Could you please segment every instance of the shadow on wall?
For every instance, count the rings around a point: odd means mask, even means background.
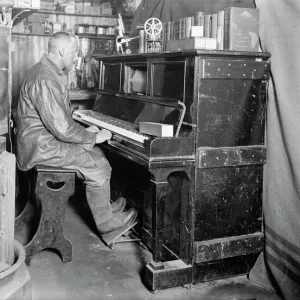
[[[40,61],[41,57],[47,50],[49,37],[41,36],[12,36],[12,79],[12,109],[16,108],[20,89],[23,81],[29,69],[33,67],[33,65]]]

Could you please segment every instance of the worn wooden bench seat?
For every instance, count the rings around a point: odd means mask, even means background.
[[[66,207],[68,200],[75,192],[75,178],[76,170],[71,169],[55,168],[41,165],[37,165],[34,169],[29,172],[30,176],[30,183],[35,202],[40,212],[40,216],[36,232],[28,244],[25,245],[26,255],[26,264],[29,265],[33,256],[38,252],[44,249],[52,249],[56,250],[61,254],[62,260],[64,263],[72,261],[72,244],[69,239],[66,238],[63,232],[63,226],[65,217]],[[16,228],[29,221],[30,217],[29,206],[29,200],[22,212],[15,220]]]

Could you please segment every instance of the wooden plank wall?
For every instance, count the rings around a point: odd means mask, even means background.
[[[0,192],[0,267],[4,265],[12,265],[14,261],[14,230],[15,208],[15,170],[16,162],[15,155],[5,151],[0,154],[0,179],[1,183]],[[0,138],[5,140],[5,136]]]
[[[13,100],[12,107],[16,107],[17,101],[19,94],[19,90],[28,70],[36,63],[38,62],[43,54],[47,49],[47,44],[50,37],[36,36],[13,36],[12,39],[13,46],[12,57],[12,96]]]
[[[8,82],[9,74],[8,70],[9,66],[8,62],[9,60],[9,39],[10,31],[8,27],[2,26],[0,28],[0,86],[0,134],[7,134],[8,130],[7,118],[9,109],[9,98],[8,87],[9,89]]]
[[[12,102],[12,108],[16,108],[20,88],[23,81],[27,72],[33,65],[39,61],[42,56],[47,50],[47,45],[49,40],[49,36],[39,36],[13,35],[12,38]],[[75,24],[82,24],[101,25],[106,24],[114,26],[117,23],[116,18],[83,17],[79,16],[73,16],[59,15],[57,20],[62,24],[65,24],[65,29],[70,29],[75,33]],[[56,20],[56,15],[49,15],[43,14],[43,16],[50,17],[52,18],[52,22]],[[18,32],[18,26],[15,26],[13,31]]]

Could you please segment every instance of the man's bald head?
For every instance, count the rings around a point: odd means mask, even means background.
[[[75,40],[76,40],[75,36],[66,32],[56,32],[58,33],[54,33],[51,37],[48,44],[48,53],[50,53],[57,54],[58,52],[61,48],[70,47],[74,41]]]
[[[78,51],[78,42],[76,37],[66,32],[58,32],[53,34],[49,41],[48,46],[48,55],[51,60],[62,70],[69,70],[78,57],[77,55]]]

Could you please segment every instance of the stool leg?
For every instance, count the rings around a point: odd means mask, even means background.
[[[19,202],[22,201],[26,201],[25,205],[23,209],[15,218],[15,232],[21,232],[23,227],[33,218],[34,214],[34,208],[31,202],[30,201],[30,183],[29,176],[28,172],[24,173],[24,172],[19,171],[17,176],[18,180],[18,185],[19,191],[18,196]]]
[[[37,231],[31,241],[25,246],[26,254],[26,263],[29,265],[32,258],[36,253],[47,248],[58,250],[61,255],[63,263],[72,261],[72,244],[69,239],[66,238],[63,233],[63,226],[68,198],[74,193],[75,187],[75,173],[63,173],[43,172],[39,172],[37,178],[35,192],[37,200],[40,202],[41,208],[41,215]]]
[[[29,202],[29,198],[24,208],[20,214],[15,218],[15,232],[21,232],[23,227],[32,219],[33,215],[33,209]]]

